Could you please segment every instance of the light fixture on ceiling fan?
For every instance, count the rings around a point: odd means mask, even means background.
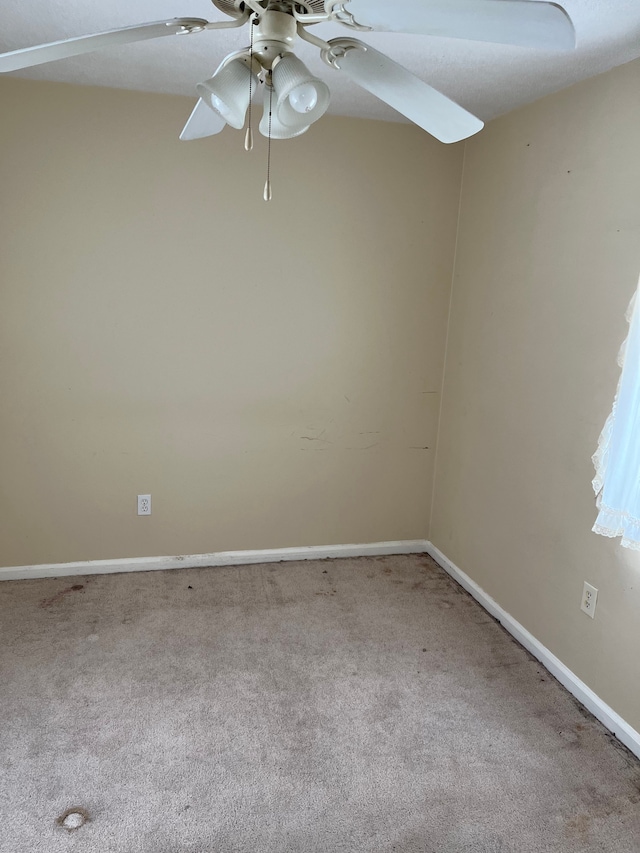
[[[465,139],[483,129],[482,121],[388,57],[356,38],[334,38],[326,42],[307,28],[326,22],[337,22],[354,32],[381,31],[448,37],[553,50],[568,50],[575,47],[575,33],[571,19],[559,4],[537,0],[211,0],[215,6],[232,20],[212,22],[193,18],[172,19],[59,41],[0,54],[0,74],[121,44],[173,35],[188,35],[208,30],[250,26],[251,46],[226,57],[213,75],[196,87],[199,98],[179,138],[189,141],[217,134],[227,125],[241,130],[259,82],[265,84],[264,113],[258,129],[269,138],[283,139],[301,135],[328,110],[330,94],[325,82],[313,76],[292,51],[297,37],[317,47],[325,63],[374,95],[445,144]],[[247,134],[247,148],[251,147],[251,128]]]
[[[277,41],[272,34],[279,34],[292,19],[283,13],[271,12],[264,16],[270,28],[268,43],[263,38],[264,29],[258,33],[259,39],[251,48],[227,56],[212,77],[197,85],[196,89],[200,99],[195,109],[206,106],[219,116],[221,129],[227,124],[236,129],[243,128],[254,88],[262,81],[271,89],[275,104],[271,136],[275,138],[291,138],[304,132],[327,111],[330,99],[329,88],[323,81],[313,76],[302,62],[284,44]],[[181,135],[181,139],[191,139],[201,135],[198,130],[191,131],[188,124]],[[259,51],[263,46],[273,53],[272,57],[260,57]],[[267,136],[266,125],[263,116],[262,131]],[[274,20],[276,15],[283,18]]]

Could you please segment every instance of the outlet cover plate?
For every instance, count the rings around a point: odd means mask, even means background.
[[[581,610],[586,613],[589,617],[594,618],[597,601],[598,589],[585,581],[583,587],[583,591],[581,605]]]
[[[137,511],[138,515],[151,515],[151,497],[150,493],[145,495],[137,495]]]

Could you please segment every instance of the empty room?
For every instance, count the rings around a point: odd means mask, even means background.
[[[0,24],[0,853],[639,853],[640,841],[640,303],[640,4],[632,0],[216,0],[2,0]]]

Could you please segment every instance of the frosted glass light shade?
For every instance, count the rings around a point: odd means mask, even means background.
[[[310,125],[308,123],[304,125],[300,123],[297,127],[286,126],[281,123],[276,112],[275,96],[272,100],[271,131],[271,138],[276,139],[290,139],[301,135],[307,131]],[[269,136],[269,92],[265,93],[263,114],[259,126],[259,131],[265,137]],[[300,119],[304,118],[298,114]]]
[[[314,77],[302,62],[292,54],[286,54],[274,67],[272,72],[275,106],[274,111],[281,125],[295,129],[306,128],[324,115],[330,103],[330,90],[324,82]]]
[[[234,59],[223,66],[210,78],[196,86],[198,94],[206,104],[223,118],[225,122],[236,129],[240,129],[244,126],[246,114],[250,98],[250,81],[253,76],[252,86],[254,93],[257,87],[257,78],[241,59]]]

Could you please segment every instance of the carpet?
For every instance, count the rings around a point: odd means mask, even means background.
[[[637,853],[640,848],[640,764],[428,556],[414,555],[6,582],[0,584],[0,853],[351,853]]]

